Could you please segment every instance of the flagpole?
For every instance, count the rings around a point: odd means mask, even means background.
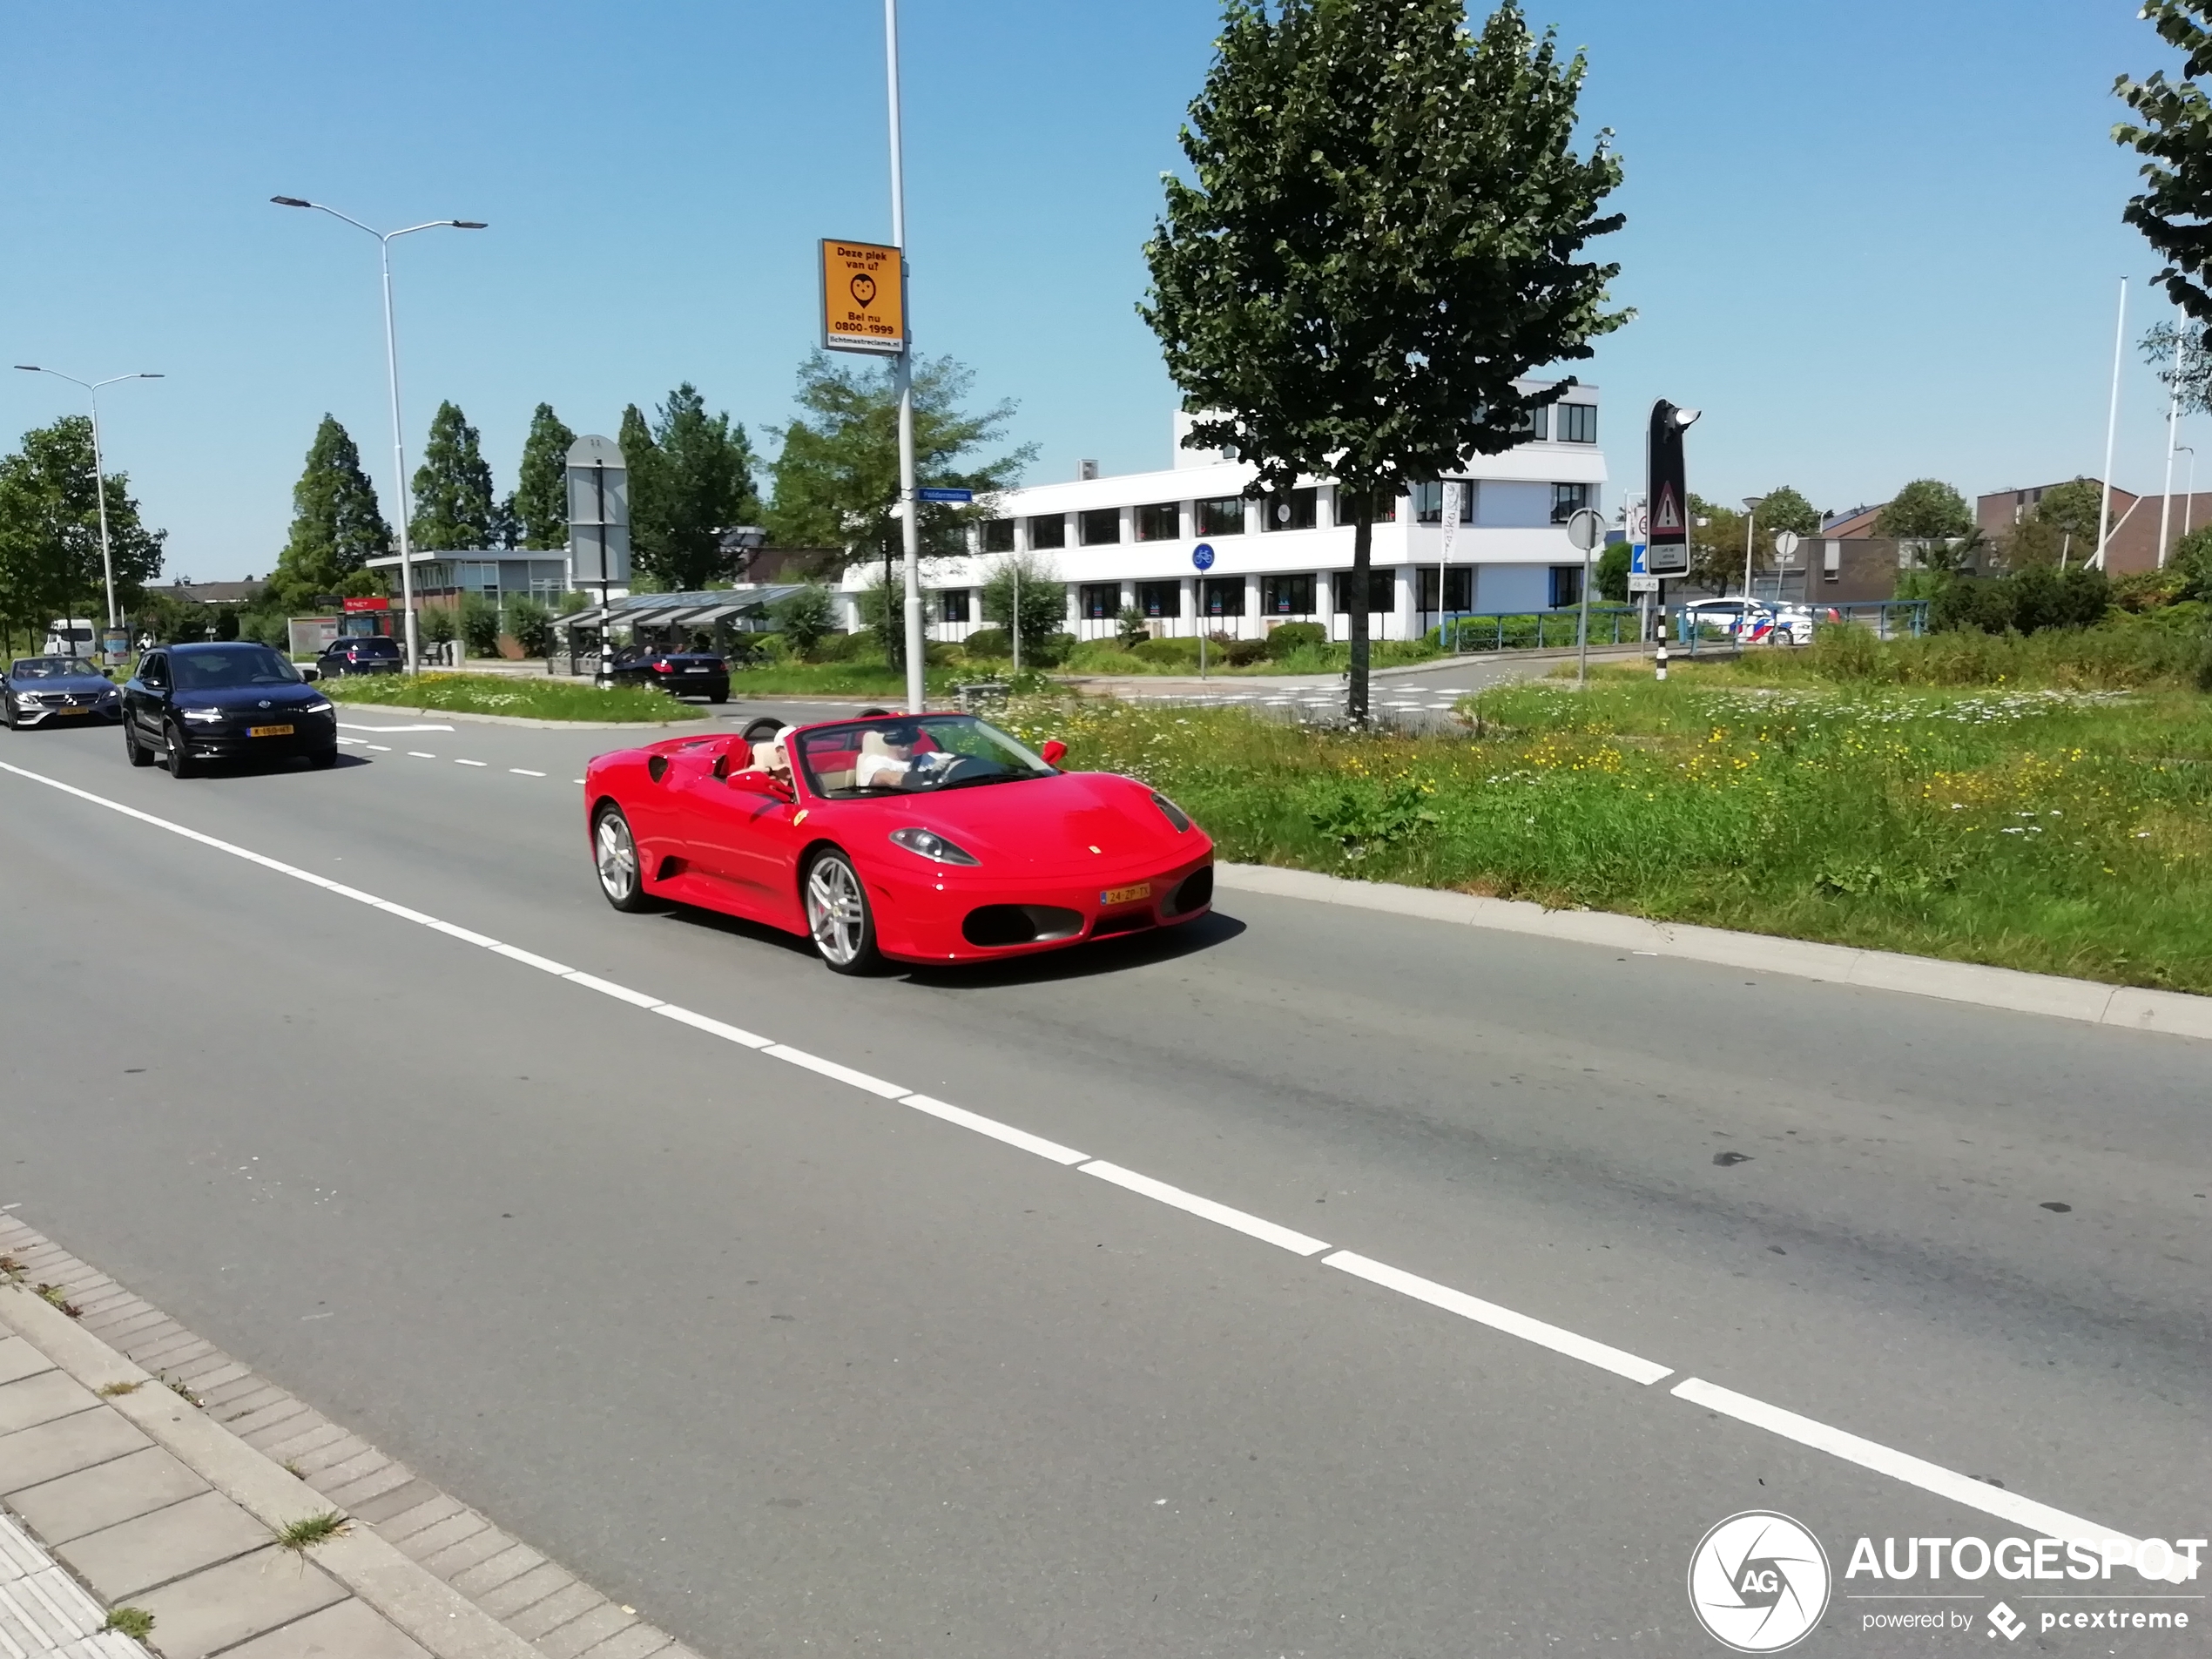
[[[2113,469],[2116,434],[2117,411],[2124,347],[2128,280],[2124,276],[2121,280],[2107,425],[2107,437],[2101,486],[2098,537],[2091,563],[2100,569],[2104,569],[2107,537],[2109,530]]]

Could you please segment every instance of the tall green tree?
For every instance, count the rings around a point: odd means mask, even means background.
[[[1757,525],[1761,532],[1788,530],[1804,536],[1817,533],[1823,516],[1800,491],[1786,484],[1770,490],[1761,499],[1757,512]]]
[[[507,515],[516,526],[519,546],[534,550],[565,549],[569,543],[566,490],[566,455],[577,435],[558,418],[550,403],[541,402],[535,409],[520,460],[516,488],[507,502]]]
[[[20,450],[0,458],[0,613],[10,628],[41,632],[55,617],[79,616],[105,619],[105,577],[98,516],[104,490],[118,603],[131,607],[160,570],[165,531],[146,528],[125,474],[110,474],[97,483],[91,424],[86,416],[71,415],[24,434]]]
[[[636,403],[626,405],[617,428],[617,445],[624,459],[629,496],[634,588],[641,591],[661,586],[645,568],[639,547],[641,517],[646,521],[657,517],[661,493],[662,459],[645,416]]]
[[[343,426],[327,413],[320,424],[293,492],[293,516],[289,536],[268,583],[266,598],[289,611],[310,606],[321,598],[354,591],[382,592],[381,577],[364,569],[367,560],[390,554],[393,531],[381,515],[374,485],[362,466],[357,448]]]
[[[759,517],[759,503],[752,479],[755,458],[746,430],[724,413],[710,415],[697,388],[686,381],[672,390],[658,411],[641,456],[631,455],[632,435],[645,431],[644,417],[632,405],[625,413],[620,439],[629,470],[633,560],[665,590],[693,590],[733,573],[732,556],[721,549],[725,533]]]
[[[1975,527],[1973,516],[1960,493],[1952,486],[1936,479],[1918,479],[1906,483],[1880,511],[1873,527],[1878,536],[1905,540],[1933,540],[1962,537]]]
[[[1615,266],[1581,258],[1586,245],[1624,222],[1599,210],[1622,177],[1606,131],[1582,156],[1574,147],[1584,59],[1561,60],[1551,32],[1536,38],[1512,0],[1471,32],[1461,0],[1227,0],[1212,65],[1180,138],[1193,178],[1167,179],[1165,212],[1146,248],[1152,293],[1141,312],[1157,334],[1193,422],[1190,448],[1232,448],[1258,468],[1251,494],[1291,487],[1298,475],[1333,476],[1355,509],[1354,593],[1366,585],[1376,499],[1516,445],[1528,412],[1558,401],[1564,384],[1524,393],[1517,383],[1539,366],[1589,357],[1592,341],[1629,318],[1604,307]],[[1350,715],[1368,718],[1369,611],[1358,596],[1351,603]]]
[[[897,508],[900,483],[895,379],[889,365],[853,365],[816,350],[800,366],[798,401],[804,413],[788,425],[773,469],[773,494],[764,520],[772,542],[782,546],[840,548],[845,563],[890,560],[902,553],[903,541]],[[974,375],[951,358],[917,359],[913,391],[916,476],[920,486],[971,489],[979,499],[973,507],[925,505],[918,524],[925,558],[963,552],[968,523],[990,511],[990,498],[1014,485],[1035,456],[1035,445],[1022,445],[995,455],[984,454],[1001,443],[1015,408],[1010,401],[977,411],[966,408]]]
[[[2212,102],[2201,82],[2212,70],[2212,0],[2144,0],[2139,12],[2168,46],[2184,55],[2179,80],[2169,80],[2162,69],[2140,82],[2121,74],[2114,88],[2136,119],[2115,125],[2113,138],[2145,158],[2139,171],[2145,187],[2129,199],[2122,215],[2167,262],[2156,278],[2177,307],[2200,325],[2212,320],[2212,286],[2208,286],[2208,267],[2212,266]]]
[[[482,455],[479,432],[467,422],[461,410],[449,401],[442,402],[432,420],[421,464],[413,480],[414,514],[409,525],[414,548],[428,550],[479,550],[496,545],[497,516],[491,471]]]

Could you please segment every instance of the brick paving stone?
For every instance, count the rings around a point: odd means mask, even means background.
[[[207,1491],[207,1483],[163,1448],[152,1447],[10,1494],[9,1504],[49,1546],[57,1546]]]
[[[491,1616],[502,1621],[576,1582],[571,1575],[553,1562],[547,1561],[473,1599]]]
[[[0,1438],[0,1496],[152,1446],[151,1440],[113,1409],[89,1410]]]
[[[509,1548],[477,1565],[456,1573],[451,1581],[454,1588],[475,1600],[545,1563],[545,1557],[526,1545],[513,1542]]]
[[[183,1334],[182,1328],[154,1309],[139,1312],[126,1312],[125,1317],[104,1319],[95,1325],[86,1321],[88,1326],[110,1345],[126,1351],[144,1332],[162,1330],[169,1335]]]
[[[312,1413],[312,1426],[303,1429],[295,1425],[280,1425],[246,1438],[266,1455],[281,1463],[342,1438],[347,1431]]]
[[[428,1651],[357,1599],[348,1599],[225,1652],[222,1659],[430,1659]]]
[[[220,1356],[212,1356],[208,1361],[179,1367],[167,1372],[170,1377],[185,1383],[198,1395],[244,1379],[250,1374],[245,1367]],[[165,1368],[156,1367],[157,1375]]]
[[[656,1655],[675,1655],[675,1640],[657,1628],[641,1622],[631,1626],[598,1645],[585,1651],[580,1659],[650,1659]]]
[[[487,1529],[489,1523],[474,1511],[464,1511],[412,1533],[396,1544],[402,1553],[417,1561]]]
[[[374,1525],[381,1516],[400,1514],[434,1495],[435,1490],[420,1480],[403,1465],[391,1461],[373,1474],[340,1486],[315,1487],[321,1494],[357,1518]],[[373,1507],[378,1514],[368,1513]]]
[[[273,1544],[266,1549],[226,1563],[139,1596],[134,1603],[154,1614],[163,1659],[199,1659],[257,1635],[280,1628],[346,1597],[346,1592],[320,1569]]]
[[[408,1510],[401,1512],[388,1521],[379,1526],[378,1530],[387,1541],[397,1545],[413,1532],[443,1521],[462,1512],[464,1506],[441,1493]]]
[[[259,1431],[299,1419],[303,1428],[311,1420],[305,1416],[308,1408],[296,1399],[288,1396],[284,1399],[242,1414],[225,1416],[222,1420],[233,1433],[249,1440]]]
[[[487,1525],[475,1534],[417,1558],[421,1564],[441,1579],[449,1581],[458,1574],[510,1548],[515,1541],[497,1527]]]
[[[48,1371],[0,1386],[0,1436],[78,1413],[98,1403],[97,1397],[60,1371]]]
[[[298,1460],[303,1474],[320,1487],[337,1487],[346,1486],[368,1477],[389,1467],[392,1460],[381,1452],[368,1447],[344,1462],[330,1465],[318,1471],[307,1468],[307,1459]]]
[[[287,1392],[272,1385],[263,1384],[252,1390],[240,1390],[219,1399],[212,1393],[203,1396],[210,1413],[226,1426],[274,1404],[297,1404]]]
[[[572,1580],[570,1585],[529,1605],[502,1621],[517,1635],[533,1642],[541,1635],[583,1613],[604,1603],[604,1598],[589,1586]]]
[[[0,1384],[5,1384],[53,1367],[41,1352],[19,1338],[10,1336],[0,1340]]]
[[[597,1606],[536,1637],[535,1644],[545,1659],[576,1659],[582,1654],[637,1622],[635,1614],[625,1613],[620,1606],[603,1599]]]
[[[213,1345],[188,1333],[178,1339],[154,1348],[135,1352],[129,1356],[144,1369],[151,1371],[172,1371],[215,1352]]]
[[[211,1491],[58,1546],[54,1553],[111,1606],[159,1585],[246,1554],[269,1543],[269,1529],[222,1494]]]
[[[243,1407],[251,1410],[253,1406],[281,1397],[282,1391],[274,1389],[251,1373],[243,1371],[238,1379],[218,1385],[212,1384],[194,1390],[212,1411],[230,1406],[260,1395],[266,1397]]]
[[[356,1479],[388,1460],[354,1435],[348,1433],[341,1439],[332,1440],[295,1459],[302,1473],[317,1479],[332,1473],[334,1483],[342,1484],[345,1480]],[[335,1477],[334,1471],[359,1461],[366,1456],[379,1460],[355,1474]]]

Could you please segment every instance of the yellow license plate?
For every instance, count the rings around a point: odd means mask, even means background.
[[[294,727],[290,724],[250,727],[250,737],[258,738],[287,736],[294,734]]]
[[[55,712],[64,716],[78,716],[87,714],[92,711],[87,706],[71,706],[57,709]]]
[[[1147,882],[1102,891],[1101,904],[1109,906],[1133,902],[1149,899],[1151,894],[1151,883]]]

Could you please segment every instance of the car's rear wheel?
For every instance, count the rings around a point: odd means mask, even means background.
[[[196,775],[200,768],[189,756],[185,733],[181,725],[172,724],[168,730],[167,765],[172,779],[185,779]]]
[[[603,806],[594,818],[592,834],[593,855],[599,884],[610,904],[618,911],[635,914],[649,907],[642,879],[641,860],[630,826],[620,808],[610,804]]]
[[[139,743],[135,724],[126,715],[123,719],[125,745],[127,760],[132,766],[140,768],[151,765],[155,757]]]
[[[875,971],[881,964],[872,914],[861,880],[845,853],[833,848],[821,853],[808,867],[805,883],[805,903],[810,935],[826,967],[840,974],[860,974]]]

